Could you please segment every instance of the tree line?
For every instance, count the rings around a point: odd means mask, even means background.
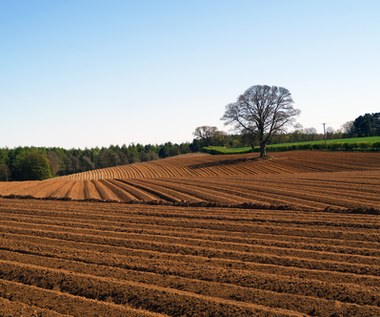
[[[376,113],[367,113],[358,117],[354,121],[346,122],[346,127],[349,137],[361,137],[380,136],[380,112]]]
[[[202,151],[202,147],[213,146],[223,146],[231,148],[254,146],[259,146],[259,141],[254,139],[247,133],[235,134],[228,134],[212,126],[201,126],[196,128],[193,134],[194,138],[192,142],[178,144],[169,142],[158,145],[147,145],[135,144],[85,149],[65,149],[57,147],[48,148],[44,147],[19,147],[11,149],[6,148],[0,149],[0,181],[27,180],[39,180],[102,168],[147,161],[183,154]],[[346,123],[337,131],[330,127],[326,128],[326,139],[336,139],[353,137],[380,136],[380,112],[358,116],[355,120]],[[286,133],[274,133],[268,142],[273,144],[311,141],[324,140],[324,134],[320,133],[314,128],[303,128],[298,126],[294,131]]]
[[[227,134],[224,132],[217,129],[217,127],[207,126],[196,128],[209,129],[213,133],[209,133],[207,137],[196,136],[196,138],[193,142],[197,148],[201,149],[208,146],[224,146],[228,148],[251,147],[256,148],[260,145],[256,139],[252,140],[250,136],[245,134]],[[268,144],[276,144],[300,142],[319,141],[324,140],[325,136],[323,133],[318,133],[316,128],[303,128],[302,126],[298,125],[292,132],[274,134],[268,142]],[[358,135],[351,127],[353,122],[350,122],[350,129],[341,128],[336,130],[331,127],[326,128],[326,140],[347,138],[361,136],[367,136],[365,135]]]
[[[57,147],[18,147],[11,149],[6,148],[0,149],[0,181],[27,180],[41,180],[56,176],[61,176],[101,168],[147,161],[198,151],[201,149],[196,144],[186,143],[177,144],[168,142],[160,145],[149,145],[133,144],[120,146],[119,145],[99,148],[83,149],[65,149]]]
[[[206,136],[199,136],[194,132],[195,137],[191,143],[187,142],[178,144],[170,142],[158,145],[147,144],[149,145],[134,144],[118,146],[112,145],[108,147],[84,149],[66,149],[58,147],[32,147],[0,148],[0,181],[42,180],[57,176],[62,176],[86,171],[90,170],[153,160],[189,153],[202,151],[202,147],[212,145],[229,146],[236,147],[246,145],[241,140],[241,136],[237,135],[228,135],[223,132],[217,132]]]
[[[193,152],[200,152],[203,147],[212,146],[241,147],[249,146],[254,147],[259,146],[261,158],[265,156],[267,144],[310,141],[320,140],[324,138],[335,139],[346,137],[380,136],[380,113],[366,114],[344,124],[340,130],[336,131],[331,128],[327,128],[326,135],[317,133],[315,128],[301,128],[295,121],[295,117],[300,113],[299,109],[294,108],[294,102],[289,91],[282,87],[262,85],[256,85],[247,89],[243,94],[239,95],[236,101],[228,104],[222,118],[226,125],[231,125],[236,133],[229,135],[213,126],[202,126],[195,129],[193,142],[189,143],[174,144],[170,142],[159,145],[147,145],[135,144],[86,149],[72,149],[36,147],[19,147],[12,149],[0,149],[0,181],[23,180],[39,180],[102,168],[147,161]],[[291,126],[297,128],[292,132],[287,134],[287,128]]]

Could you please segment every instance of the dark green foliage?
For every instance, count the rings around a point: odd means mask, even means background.
[[[6,163],[2,162],[1,164],[0,162],[0,181],[8,181],[10,178],[10,171]]]
[[[349,130],[350,136],[362,137],[375,136],[380,136],[380,112],[378,113],[374,113],[370,114],[368,113],[362,116],[357,117],[354,121],[352,127],[350,132]]]
[[[10,172],[8,165],[9,151],[8,149],[2,149],[4,150],[0,150],[0,181],[8,181],[10,178],[11,177]]]
[[[19,155],[16,160],[16,164],[15,179],[20,180],[41,180],[51,178],[52,176],[49,163],[46,154],[33,149],[33,150],[24,152]]]
[[[372,149],[375,151],[380,151],[380,142],[376,142],[372,144]]]
[[[0,149],[0,181],[23,180],[40,180],[55,176],[59,176],[82,172],[94,169],[146,161],[187,153],[193,151],[189,143],[176,144],[169,142],[159,145],[147,145],[135,144],[119,146],[111,146],[107,148],[77,149],[47,148],[21,147],[10,149]]]

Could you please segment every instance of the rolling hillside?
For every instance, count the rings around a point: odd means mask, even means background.
[[[380,316],[380,234],[380,154],[366,153],[311,152],[278,153],[268,160],[257,159],[251,155],[225,156],[191,155],[100,170],[42,181],[0,183],[0,194],[14,199],[0,199],[0,316],[133,316],[138,317],[171,316],[223,317],[237,316],[326,316]]]
[[[242,176],[264,174],[291,174],[307,172],[329,172],[376,169],[380,168],[380,153],[355,153],[307,151],[297,151],[293,152],[274,153],[270,159],[259,159],[256,153],[233,155],[216,156],[205,154],[189,154],[153,161],[126,165],[90,171],[63,177],[72,180],[84,180],[103,179],[126,178],[157,178],[190,177],[233,176]]]
[[[25,197],[45,199],[89,200],[137,203],[187,205],[241,206],[267,208],[283,208],[322,210],[327,208],[340,209],[371,208],[378,209],[380,201],[380,153],[355,153],[299,151],[274,154],[270,159],[258,159],[254,154],[218,156],[203,154],[184,155],[167,159],[103,169],[42,181],[0,183],[0,195],[6,197]]]

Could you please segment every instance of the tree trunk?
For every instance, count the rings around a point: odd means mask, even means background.
[[[266,149],[266,143],[264,142],[260,142],[260,157],[265,157],[267,156]]]

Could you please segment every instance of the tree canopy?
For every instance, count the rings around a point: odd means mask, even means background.
[[[18,180],[41,180],[46,179],[52,177],[48,159],[47,159],[46,155],[40,152],[36,151],[29,152],[25,152],[18,156],[16,163],[16,169],[17,173],[16,176]]]
[[[153,160],[174,155],[188,153],[192,151],[190,143],[183,143],[179,144],[168,142],[158,145],[150,145],[134,144],[118,146],[112,145],[108,147],[86,149],[66,149],[55,147],[51,148],[41,147],[19,147],[12,149],[4,148],[0,148],[0,181],[5,181],[42,179],[54,176],[59,176],[82,172],[99,168],[111,167],[113,166]],[[45,165],[47,160],[48,168]]]
[[[363,137],[376,136],[380,135],[380,112],[378,113],[373,113],[371,114],[367,113],[356,118],[353,122],[352,129],[351,133],[352,131],[353,136]]]
[[[252,143],[257,140],[260,145],[260,157],[266,156],[266,147],[268,143],[274,135],[285,131],[288,126],[294,124],[294,119],[301,111],[293,107],[294,102],[290,93],[286,88],[274,86],[260,85],[256,85],[249,88],[242,94],[238,97],[236,102],[231,103],[226,106],[225,113],[221,119],[225,121],[225,125],[232,125],[234,129],[238,131],[242,134],[247,134],[252,138]]]

